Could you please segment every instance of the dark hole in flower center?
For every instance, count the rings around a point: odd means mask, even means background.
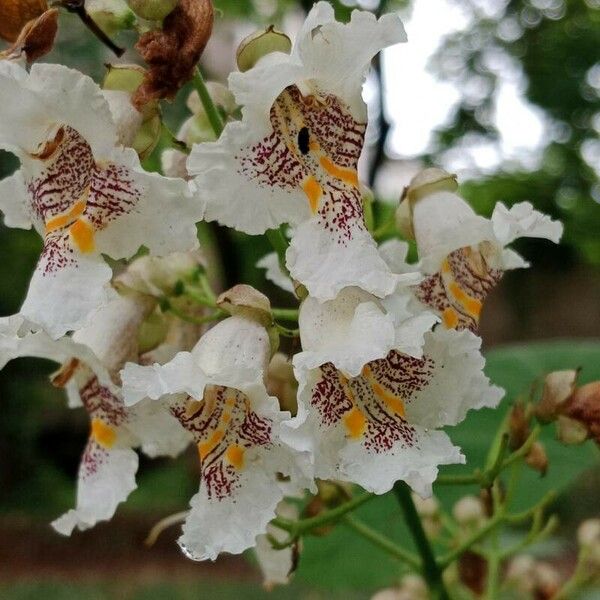
[[[307,127],[302,127],[298,134],[298,146],[302,154],[304,155],[308,154],[309,150],[309,131]]]

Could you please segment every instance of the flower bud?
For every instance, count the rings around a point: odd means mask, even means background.
[[[141,18],[151,21],[162,21],[168,14],[172,12],[177,5],[178,0],[127,0],[127,3],[132,11]]]
[[[283,33],[275,30],[273,26],[269,26],[266,30],[261,30],[254,33],[242,40],[237,50],[236,57],[238,67],[240,71],[244,72],[254,67],[261,58],[273,52],[281,52],[287,54],[291,53],[292,44],[290,38]]]
[[[478,526],[485,518],[485,511],[482,501],[477,497],[468,495],[460,499],[453,507],[453,515],[455,519],[460,525],[471,526]]]
[[[539,442],[535,442],[526,457],[526,463],[533,469],[539,472],[543,476],[546,474],[548,466],[548,458],[543,445]]]
[[[428,537],[433,539],[438,536],[441,531],[442,527],[440,515],[440,506],[438,501],[435,497],[423,498],[413,493],[412,496],[415,507],[420,517],[425,531]]]
[[[404,196],[412,203],[427,195],[440,191],[446,191],[455,192],[458,188],[457,177],[455,174],[451,174],[440,168],[435,167],[422,170],[414,176],[405,191]]]
[[[121,290],[125,289],[134,290],[139,293],[157,298],[173,295],[178,282],[192,280],[196,275],[202,264],[202,258],[199,252],[179,252],[160,257],[147,255],[136,259],[127,267],[125,271],[116,277],[114,283],[116,288]]]
[[[135,16],[129,8],[124,0],[86,0],[85,7],[87,12],[93,20],[107,35],[112,36],[122,30],[133,28],[135,21]]]
[[[30,20],[35,19],[49,9],[46,0],[3,0],[0,3],[0,38],[10,42],[15,42],[24,27]]]
[[[162,121],[158,102],[147,102],[140,112],[132,103],[133,96],[144,80],[146,70],[137,65],[109,65],[103,84],[103,93],[108,102],[114,119],[117,125],[120,141],[123,145],[131,147],[136,151],[142,160],[150,155],[159,142],[162,126]]]
[[[244,284],[239,284],[222,293],[217,300],[217,305],[223,310],[233,315],[239,315],[254,319],[266,326],[271,324],[273,320],[269,298],[251,286]]]
[[[511,560],[507,569],[505,579],[508,584],[520,591],[524,593],[531,593],[534,588],[534,571],[536,564],[535,559],[529,555],[520,555]]]
[[[556,419],[563,405],[575,390],[577,377],[579,371],[574,369],[569,370],[555,371],[548,374],[545,379],[542,397],[535,409],[536,418],[545,424]]]
[[[0,59],[18,60],[24,57],[29,64],[48,53],[53,47],[58,25],[58,10],[54,8],[46,11],[38,17],[26,23],[13,45],[0,53]]]
[[[578,528],[577,533],[577,538],[579,545],[583,548],[588,548],[594,546],[600,545],[600,517],[583,521]]]
[[[577,445],[582,443],[588,439],[588,431],[586,425],[574,419],[562,415],[558,417],[556,424],[556,431],[558,440],[566,445]]]
[[[269,394],[278,398],[282,410],[287,410],[294,416],[297,412],[297,390],[298,384],[295,378],[291,360],[281,352],[277,352],[271,359],[267,373],[267,379],[266,383]]]
[[[164,340],[167,334],[169,326],[168,320],[162,315],[155,312],[147,317],[142,323],[138,332],[138,345],[140,354],[146,354],[161,344]]]
[[[528,437],[530,432],[530,418],[523,402],[517,402],[511,409],[509,416],[508,430],[510,435],[509,446],[511,450],[517,450],[524,444]]]

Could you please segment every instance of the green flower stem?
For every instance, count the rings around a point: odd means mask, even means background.
[[[374,545],[380,548],[392,556],[409,565],[414,569],[420,571],[422,567],[418,558],[410,552],[399,546],[385,536],[351,515],[347,515],[343,517],[343,522],[351,529]]]
[[[406,483],[399,481],[394,486],[394,492],[404,514],[406,522],[412,535],[418,551],[422,559],[423,567],[422,571],[425,578],[435,600],[451,600],[444,583],[442,576],[442,570],[436,560],[431,547],[424,531],[423,527],[412,498],[410,489]]]
[[[219,138],[224,128],[224,122],[207,89],[206,84],[199,68],[196,68],[193,78],[193,83],[203,106],[212,128],[217,138]]]
[[[295,538],[305,533],[333,522],[337,521],[349,512],[354,510],[368,501],[376,497],[373,493],[365,493],[355,497],[339,506],[314,517],[309,518],[296,521],[289,520],[278,517],[270,521],[273,525],[290,533]]]
[[[279,334],[285,337],[295,338],[299,337],[300,333],[300,329],[292,329],[285,327],[280,324],[276,322],[275,327]]]
[[[511,515],[507,515],[502,508],[481,528],[472,534],[454,549],[439,559],[439,563],[445,568],[454,561],[467,550],[483,539],[498,526],[501,522],[505,522],[515,524],[525,521],[533,516],[536,512],[544,508],[556,498],[555,492],[549,492],[535,505],[524,511]]]
[[[276,319],[280,319],[286,321],[297,321],[299,314],[299,309],[287,308],[273,308],[271,312]]]
[[[484,487],[489,487],[495,478],[504,470],[529,453],[533,445],[539,436],[541,429],[538,424],[533,430],[523,445],[505,459],[500,462],[495,463],[490,469],[477,469],[473,474],[459,475],[442,475],[438,477],[435,483],[439,485],[461,485],[478,484]],[[500,446],[500,450],[508,441],[503,435],[503,441]],[[496,455],[501,458],[504,450]]]
[[[168,305],[163,305],[163,310],[170,312],[182,320],[198,325],[204,324],[222,319],[228,316],[224,311],[219,310],[212,314],[204,317],[197,317],[188,314],[169,303]]]

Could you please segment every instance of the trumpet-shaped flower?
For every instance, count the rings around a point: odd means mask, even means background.
[[[54,385],[66,388],[71,407],[84,406],[90,417],[90,435],[80,463],[76,507],[52,523],[53,527],[62,534],[70,535],[74,528],[84,530],[112,517],[117,507],[136,488],[135,477],[138,466],[138,457],[133,448],[140,446],[148,456],[177,455],[189,442],[189,435],[164,407],[147,401],[129,409],[123,403],[115,376],[126,360],[135,359],[137,330],[148,309],[148,300],[141,298],[125,298],[118,296],[98,312],[93,324],[76,332],[73,336],[54,340],[43,331],[33,331],[20,315],[0,320],[0,367],[16,357],[29,356],[43,358],[58,362],[63,365],[53,378]]]
[[[294,357],[294,367],[299,384],[297,417],[286,424],[284,439],[298,450],[312,455],[316,477],[354,482],[375,493],[385,493],[398,480],[404,480],[423,496],[429,494],[439,465],[462,462],[464,458],[445,433],[436,429],[445,425],[454,425],[463,419],[469,409],[496,405],[502,395],[502,391],[491,385],[482,372],[484,361],[479,351],[481,340],[469,331],[429,330],[437,319],[430,314],[410,314],[411,299],[394,299],[385,305],[360,291],[346,290],[335,300],[320,304],[309,298],[300,309],[300,328],[303,351]]]
[[[388,14],[378,20],[369,12],[354,11],[348,25],[335,22],[332,6],[320,1],[311,10],[290,55],[275,53],[266,56],[247,72],[231,74],[229,82],[238,104],[243,106],[243,121],[228,123],[219,141],[195,146],[188,161],[188,171],[196,177],[200,193],[207,196],[207,218],[252,234],[258,234],[287,222],[295,228],[287,255],[287,265],[293,278],[304,284],[311,294],[321,300],[331,299],[344,287],[356,285],[381,297],[393,291],[396,279],[382,260],[365,225],[357,165],[363,147],[367,116],[361,90],[371,60],[382,48],[406,40],[402,23],[396,15]]]
[[[107,102],[100,89],[90,78],[63,66],[42,64],[33,66],[30,73],[6,60],[0,63],[0,100],[4,109],[0,128],[0,147],[15,153],[21,162],[21,170],[0,182],[0,208],[7,226],[29,228],[33,224],[44,240],[43,249],[21,312],[30,321],[43,327],[54,338],[84,325],[92,312],[111,298],[111,270],[102,257],[103,253],[115,259],[130,257],[144,244],[152,254],[162,255],[172,251],[187,250],[197,245],[195,223],[202,218],[203,206],[191,199],[187,183],[144,172],[134,150],[118,146],[118,131]]]
[[[444,177],[442,185],[413,185],[419,197],[406,199],[411,203],[412,225],[423,270],[428,276],[416,290],[416,296],[425,305],[434,310],[442,317],[444,325],[449,328],[477,330],[484,300],[501,278],[505,270],[529,266],[518,254],[505,246],[522,237],[546,238],[558,244],[562,233],[562,224],[535,210],[529,202],[515,204],[509,210],[501,203],[496,204],[490,220],[480,216],[455,192],[457,184],[451,176],[435,168],[416,176],[417,182],[433,170]]]
[[[167,398],[173,414],[192,435],[197,446],[200,459],[201,479],[199,492],[191,499],[191,511],[185,523],[179,542],[184,553],[193,560],[215,559],[220,552],[239,553],[254,545],[257,535],[264,533],[284,493],[278,479],[280,475],[291,476],[293,481],[303,476],[295,463],[295,455],[279,438],[280,423],[290,415],[280,410],[276,399],[268,395],[263,378],[270,354],[269,334],[261,324],[242,316],[232,316],[218,324],[202,337],[192,352],[179,353],[169,364],[144,367],[128,364],[122,374],[126,404],[131,404],[147,397],[154,399]]]

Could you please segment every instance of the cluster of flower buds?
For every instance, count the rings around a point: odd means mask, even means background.
[[[591,382],[580,386],[577,382],[579,371],[572,369],[549,373],[545,378],[542,396],[535,408],[535,415],[541,423],[556,422],[557,437],[565,444],[578,444],[590,438],[600,445],[600,381]]]

